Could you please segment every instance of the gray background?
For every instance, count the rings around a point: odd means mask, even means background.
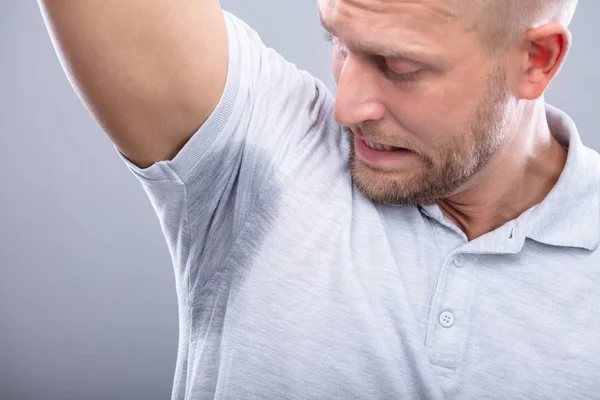
[[[76,96],[58,64],[35,0],[0,0],[0,183],[0,400],[35,400],[166,399],[170,397],[177,345],[177,314],[174,281],[170,259],[157,219],[142,188],[118,158],[111,144]],[[315,1],[252,0],[222,0],[223,7],[248,21],[260,34],[264,41],[293,62],[322,79],[334,90],[329,49],[317,20]],[[596,72],[600,59],[598,46],[600,1],[583,0],[571,30],[575,39],[570,59],[548,92],[548,101],[571,114],[579,126],[584,143],[598,150],[600,146],[594,112],[598,112],[596,98],[600,93],[600,75]]]

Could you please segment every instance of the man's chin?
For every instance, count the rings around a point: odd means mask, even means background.
[[[452,182],[441,175],[436,179],[421,170],[408,173],[379,171],[358,162],[352,167],[352,178],[357,188],[368,198],[376,202],[401,206],[431,205],[446,197],[458,188],[459,182]]]
[[[414,174],[410,174],[378,170],[367,165],[357,165],[352,171],[352,179],[359,190],[368,198],[376,202],[398,205],[415,205],[420,203],[414,203],[415,197],[414,188],[419,187],[419,183],[415,182],[415,178]]]

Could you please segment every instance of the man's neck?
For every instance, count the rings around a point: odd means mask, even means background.
[[[561,146],[551,134],[546,118],[544,104],[540,102],[532,113],[532,118],[526,124],[516,127],[518,134],[511,136],[511,140],[497,152],[487,166],[462,187],[450,196],[437,202],[444,215],[466,234],[468,239],[472,240],[500,227],[507,222],[515,219],[527,210],[543,201],[555,185],[564,169],[567,157],[567,150]]]

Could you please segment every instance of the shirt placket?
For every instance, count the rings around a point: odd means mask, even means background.
[[[439,265],[439,272],[432,297],[427,327],[425,343],[431,363],[438,367],[438,373],[448,379],[447,383],[451,384],[464,356],[469,337],[472,333],[471,316],[472,309],[477,306],[473,302],[476,275],[481,258],[489,254],[499,254],[516,253],[522,245],[523,238],[516,232],[516,223],[510,223],[496,231],[471,242],[467,242],[466,237],[439,215],[434,215],[440,224],[437,228],[440,237],[446,237],[440,244],[445,255]],[[454,231],[459,235],[452,235],[447,229]]]
[[[473,290],[473,282],[477,255],[461,253],[458,249],[446,255],[441,262],[440,271],[431,306],[426,339],[426,344],[431,362],[435,365],[451,370],[456,370],[463,356],[464,348],[470,325],[470,314]]]

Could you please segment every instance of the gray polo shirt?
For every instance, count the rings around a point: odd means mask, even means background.
[[[257,34],[240,20],[225,12],[230,42],[229,71],[224,95],[211,117],[172,161],[159,162],[143,171],[122,157],[144,187],[158,215],[173,261],[179,307],[179,348],[172,399],[503,399],[600,399],[600,242],[599,155],[582,144],[574,124],[565,114],[548,105],[547,113],[553,135],[569,150],[566,167],[558,183],[544,201],[503,226],[471,242],[435,207],[390,206],[370,201],[353,185],[347,163],[349,147],[345,134],[332,118],[334,99],[322,82],[296,67],[262,44]]]

